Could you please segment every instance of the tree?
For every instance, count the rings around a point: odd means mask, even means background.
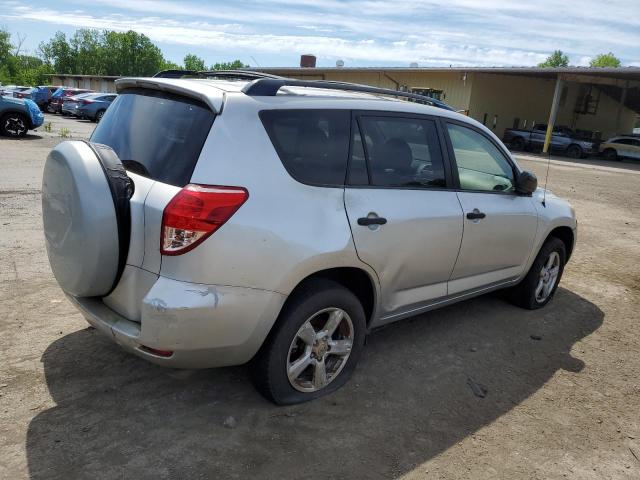
[[[206,70],[205,63],[204,59],[201,58],[194,54],[187,54],[184,58],[183,63],[184,61],[184,69],[194,71],[202,71]]]
[[[564,54],[561,50],[555,50],[546,60],[538,65],[538,67],[543,68],[568,67],[569,62],[568,56]]]
[[[14,57],[12,54],[13,46],[11,42],[11,35],[6,29],[0,29],[0,82],[5,83],[10,82],[15,72],[15,62]]]
[[[210,70],[230,70],[248,68],[249,65],[244,64],[239,60],[235,60],[231,62],[216,63],[211,66]]]
[[[161,70],[181,70],[182,68],[181,66],[173,62],[166,60],[163,63]]]
[[[590,67],[612,67],[616,68],[621,66],[621,62],[612,52],[608,52],[610,53],[596,55],[590,62]]]
[[[165,61],[161,51],[147,36],[130,30],[126,32],[104,31],[102,35],[102,50],[103,74],[108,75],[143,76],[150,76],[163,69]]]
[[[63,32],[58,31],[48,43],[41,42],[38,50],[40,55],[46,63],[52,66],[56,73],[81,73],[76,71],[76,63],[73,51]]]

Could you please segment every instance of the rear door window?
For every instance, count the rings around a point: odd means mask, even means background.
[[[344,186],[346,172],[350,131],[350,112],[346,110],[306,110],[267,110],[260,113],[261,120],[283,164],[292,177],[303,183],[314,185],[331,186]]]
[[[117,96],[90,138],[92,142],[108,145],[116,152],[126,169],[164,183],[181,187],[188,184],[215,117],[214,113],[202,102],[164,92],[144,89],[126,89]]]
[[[369,116],[361,116],[358,121],[364,142],[364,149],[367,156],[371,185],[390,187],[416,187],[445,188],[446,183],[443,158],[436,125],[432,119],[383,116],[379,117]],[[350,181],[356,172],[356,178],[361,176],[359,166],[359,152],[354,147]]]

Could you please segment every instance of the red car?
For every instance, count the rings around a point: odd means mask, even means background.
[[[52,113],[61,113],[63,104],[65,100],[69,97],[80,94],[94,92],[89,89],[81,89],[75,88],[63,87],[54,92],[52,96],[48,106],[48,111]]]

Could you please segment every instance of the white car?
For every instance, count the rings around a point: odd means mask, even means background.
[[[130,78],[116,81],[119,95],[96,128],[89,142],[67,141],[55,146],[45,163],[43,182],[43,221],[49,260],[58,283],[91,324],[130,352],[162,366],[200,368],[250,363],[257,388],[277,404],[299,403],[332,392],[346,382],[362,353],[365,336],[371,329],[497,289],[509,289],[513,302],[527,309],[541,308],[551,300],[576,242],[577,224],[572,207],[565,201],[537,187],[536,176],[520,169],[507,149],[489,129],[427,96],[350,84],[265,77],[252,73],[230,73],[226,81],[218,71],[215,78]]]
[[[613,137],[600,145],[599,150],[606,160],[619,160],[623,158],[640,159],[640,136],[616,136],[618,137]]]

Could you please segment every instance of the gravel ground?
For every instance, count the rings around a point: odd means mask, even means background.
[[[640,337],[638,332],[640,289],[640,164],[554,159],[549,170],[549,188],[572,201],[579,218],[579,243],[554,301],[543,310],[532,312],[517,309],[493,294],[426,314],[372,333],[362,361],[350,383],[334,395],[304,405],[282,408],[268,403],[251,388],[245,367],[200,371],[166,370],[124,353],[117,346],[91,329],[66,300],[49,271],[41,228],[39,193],[43,163],[50,148],[60,141],[60,129],[68,128],[72,137],[87,137],[94,124],[49,115],[51,134],[40,129],[23,140],[0,139],[0,352],[0,479],[137,478],[324,478],[623,479],[640,479]],[[520,163],[544,179],[547,164],[537,157],[522,157]],[[473,393],[487,389],[483,399]]]

